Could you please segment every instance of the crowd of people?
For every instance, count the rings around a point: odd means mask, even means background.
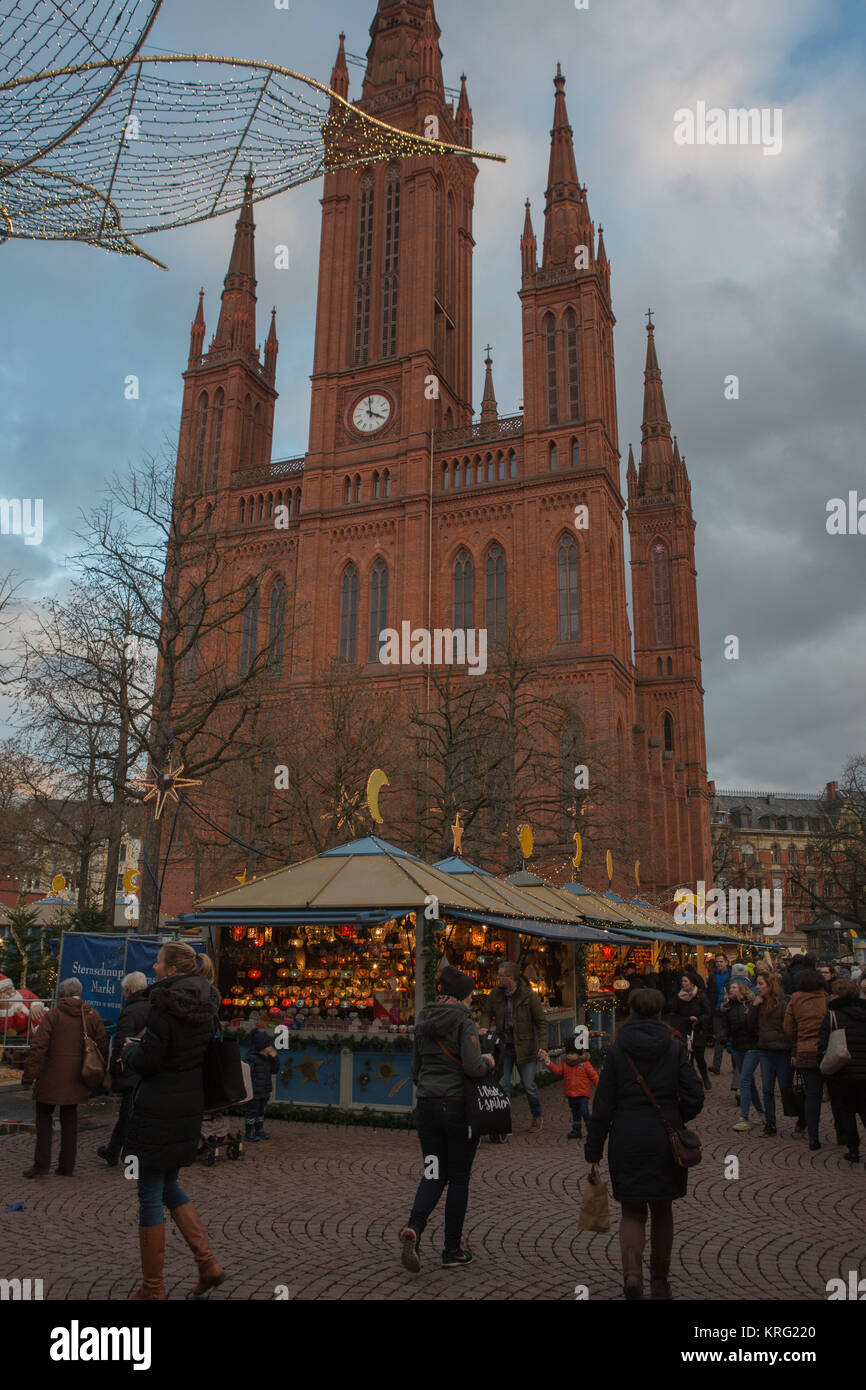
[[[425,1167],[401,1241],[402,1266],[415,1274],[421,1270],[421,1239],[433,1209],[446,1193],[443,1267],[468,1265],[473,1257],[462,1241],[472,1167],[480,1140],[467,1131],[465,1081],[499,1078],[509,1088],[515,1063],[524,1083],[535,1133],[542,1128],[542,1109],[535,1076],[539,1062],[561,1078],[573,1120],[569,1137],[578,1138],[585,1123],[588,1181],[597,1182],[605,1145],[614,1198],[621,1205],[620,1240],[625,1298],[643,1299],[643,1265],[649,1221],[651,1298],[671,1299],[670,1269],[674,1235],[673,1202],[687,1195],[689,1161],[683,1152],[700,1144],[687,1126],[702,1111],[707,1093],[730,1057],[730,1086],[738,1117],[732,1127],[741,1134],[752,1130],[751,1109],[763,1121],[760,1138],[779,1138],[777,1088],[783,1114],[794,1120],[791,1137],[806,1136],[811,1151],[819,1151],[822,1101],[827,1086],[836,1142],[852,1166],[861,1158],[858,1118],[866,1130],[866,975],[856,966],[818,964],[813,954],[796,955],[777,967],[768,957],[754,963],[720,954],[710,961],[706,976],[662,958],[652,975],[626,965],[627,984],[618,1007],[618,1027],[599,1074],[572,1038],[561,1062],[553,1063],[545,1047],[547,1027],[515,965],[503,962],[497,987],[486,997],[479,1030],[472,1012],[474,981],[449,964],[439,972],[439,997],[418,1015],[412,1067],[418,1098],[418,1131]],[[820,1064],[840,1034],[838,1065],[825,1077]],[[712,1043],[712,1064],[705,1058]]]
[[[689,1175],[682,1148],[699,1142],[688,1130],[729,1057],[736,1132],[749,1133],[754,1109],[764,1138],[780,1137],[779,1112],[795,1121],[790,1136],[805,1136],[812,1151],[819,1150],[825,1084],[837,1144],[852,1167],[860,1160],[859,1120],[866,1129],[866,973],[843,964],[819,964],[813,955],[797,955],[777,968],[769,958],[753,963],[717,955],[704,975],[663,958],[651,975],[626,966],[616,1032],[599,1071],[573,1037],[559,1062],[548,1053],[548,1024],[539,1000],[512,961],[500,964],[498,984],[484,1000],[479,1027],[472,1012],[475,980],[448,963],[440,969],[437,998],[415,1020],[412,1069],[416,1090],[416,1122],[425,1167],[408,1220],[400,1234],[403,1267],[420,1272],[422,1235],[440,1198],[445,1195],[443,1268],[466,1266],[473,1258],[463,1239],[472,1168],[480,1140],[467,1124],[466,1081],[492,1080],[509,1096],[515,1069],[521,1077],[536,1135],[544,1122],[536,1072],[540,1064],[560,1080],[571,1114],[570,1138],[586,1137],[584,1152],[590,1182],[596,1181],[606,1145],[613,1196],[621,1204],[620,1240],[625,1298],[643,1298],[643,1260],[649,1223],[651,1297],[669,1300],[674,1201],[686,1195]],[[164,1300],[165,1209],[193,1252],[199,1272],[193,1295],[201,1296],[225,1280],[194,1205],[179,1183],[179,1170],[196,1158],[204,1111],[203,1061],[215,1031],[219,1005],[211,961],[184,943],[165,943],[158,953],[152,986],[137,972],[122,981],[124,999],[110,1060],[106,1030],[75,979],[60,982],[57,1003],[40,1023],[27,1057],[22,1082],[32,1086],[36,1108],[36,1149],[28,1179],[50,1173],[54,1109],[60,1107],[61,1140],[57,1174],[72,1177],[76,1161],[77,1107],[92,1094],[92,1068],[108,1070],[121,1101],[114,1131],[97,1153],[110,1166],[135,1158],[142,1281],[136,1300]],[[268,1033],[258,1030],[250,1053],[253,1088],[247,1107],[247,1138],[265,1140],[264,1115],[277,1056]]]

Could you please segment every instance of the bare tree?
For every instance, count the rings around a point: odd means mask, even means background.
[[[793,867],[789,870],[788,890],[799,899],[803,909],[817,916],[838,916],[866,929],[866,754],[849,758],[839,785],[839,805],[827,807],[828,818],[823,831],[810,839],[813,864]]]

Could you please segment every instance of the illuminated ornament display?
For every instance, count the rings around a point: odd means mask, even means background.
[[[368,808],[373,820],[379,824],[384,824],[384,819],[380,812],[379,803],[379,797],[383,788],[391,786],[387,776],[381,769],[375,769],[369,776],[366,789],[366,797]]]
[[[201,785],[200,779],[187,779],[180,777],[185,768],[182,763],[175,770],[170,756],[161,777],[155,780],[143,779],[132,780],[131,785],[145,791],[142,799],[145,803],[155,798],[156,804],[155,818],[159,819],[166,802],[170,798],[176,803],[180,803],[179,788]]]

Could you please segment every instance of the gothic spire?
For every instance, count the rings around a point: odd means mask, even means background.
[[[255,272],[255,226],[253,212],[253,198],[254,176],[251,169],[246,176],[244,200],[236,226],[234,242],[228,272],[225,278],[219,322],[212,347],[230,349],[241,355],[255,354],[256,277]]]
[[[495,395],[492,373],[492,360],[491,353],[492,349],[488,346],[485,360],[486,370],[485,385],[481,413],[481,424],[497,422],[498,418],[498,407]]]
[[[345,33],[339,33],[339,50],[332,73],[330,82],[331,90],[344,99],[348,99],[350,82],[345,49]]]
[[[270,385],[274,385],[276,374],[276,365],[279,346],[276,331],[276,307],[272,311],[271,325],[265,347],[264,359],[266,375]]]
[[[190,349],[188,366],[190,370],[200,365],[201,361],[206,327],[205,322],[203,304],[205,291],[201,288],[197,312],[191,328]]]
[[[669,488],[675,463],[674,450],[654,336],[654,328],[649,311],[649,317],[645,376],[641,459],[639,479],[639,493],[660,492]]]
[[[459,137],[462,144],[468,148],[472,146],[473,127],[474,123],[472,111],[469,102],[466,84],[467,80],[466,75],[462,73],[460,95],[456,113],[456,121]]]
[[[363,90],[363,100],[386,89],[411,82],[419,82],[424,89],[437,89],[444,94],[439,44],[440,32],[433,4],[428,0],[380,0],[370,29],[371,41],[367,54],[367,65]]]
[[[524,227],[521,239],[521,252],[523,277],[524,281],[534,276],[537,270],[537,240],[534,232],[531,215],[531,204],[527,198]]]
[[[591,262],[594,254],[594,234],[587,207],[585,190],[579,183],[574,152],[573,133],[569,120],[565,96],[566,80],[558,63],[554,80],[555,94],[554,124],[552,129],[548,185],[546,195],[543,265],[545,269],[574,261],[577,246],[587,246]]]

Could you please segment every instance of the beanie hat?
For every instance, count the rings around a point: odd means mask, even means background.
[[[450,964],[446,964],[439,973],[439,993],[461,1000],[465,998],[475,990],[476,985],[472,977],[460,971]]]
[[[732,979],[743,980],[748,981],[749,977],[749,973],[746,964],[735,963],[732,968]]]
[[[260,1052],[273,1045],[272,1040],[267,1032],[262,1029],[256,1029],[252,1034],[251,1039],[251,1043],[254,1050]]]

